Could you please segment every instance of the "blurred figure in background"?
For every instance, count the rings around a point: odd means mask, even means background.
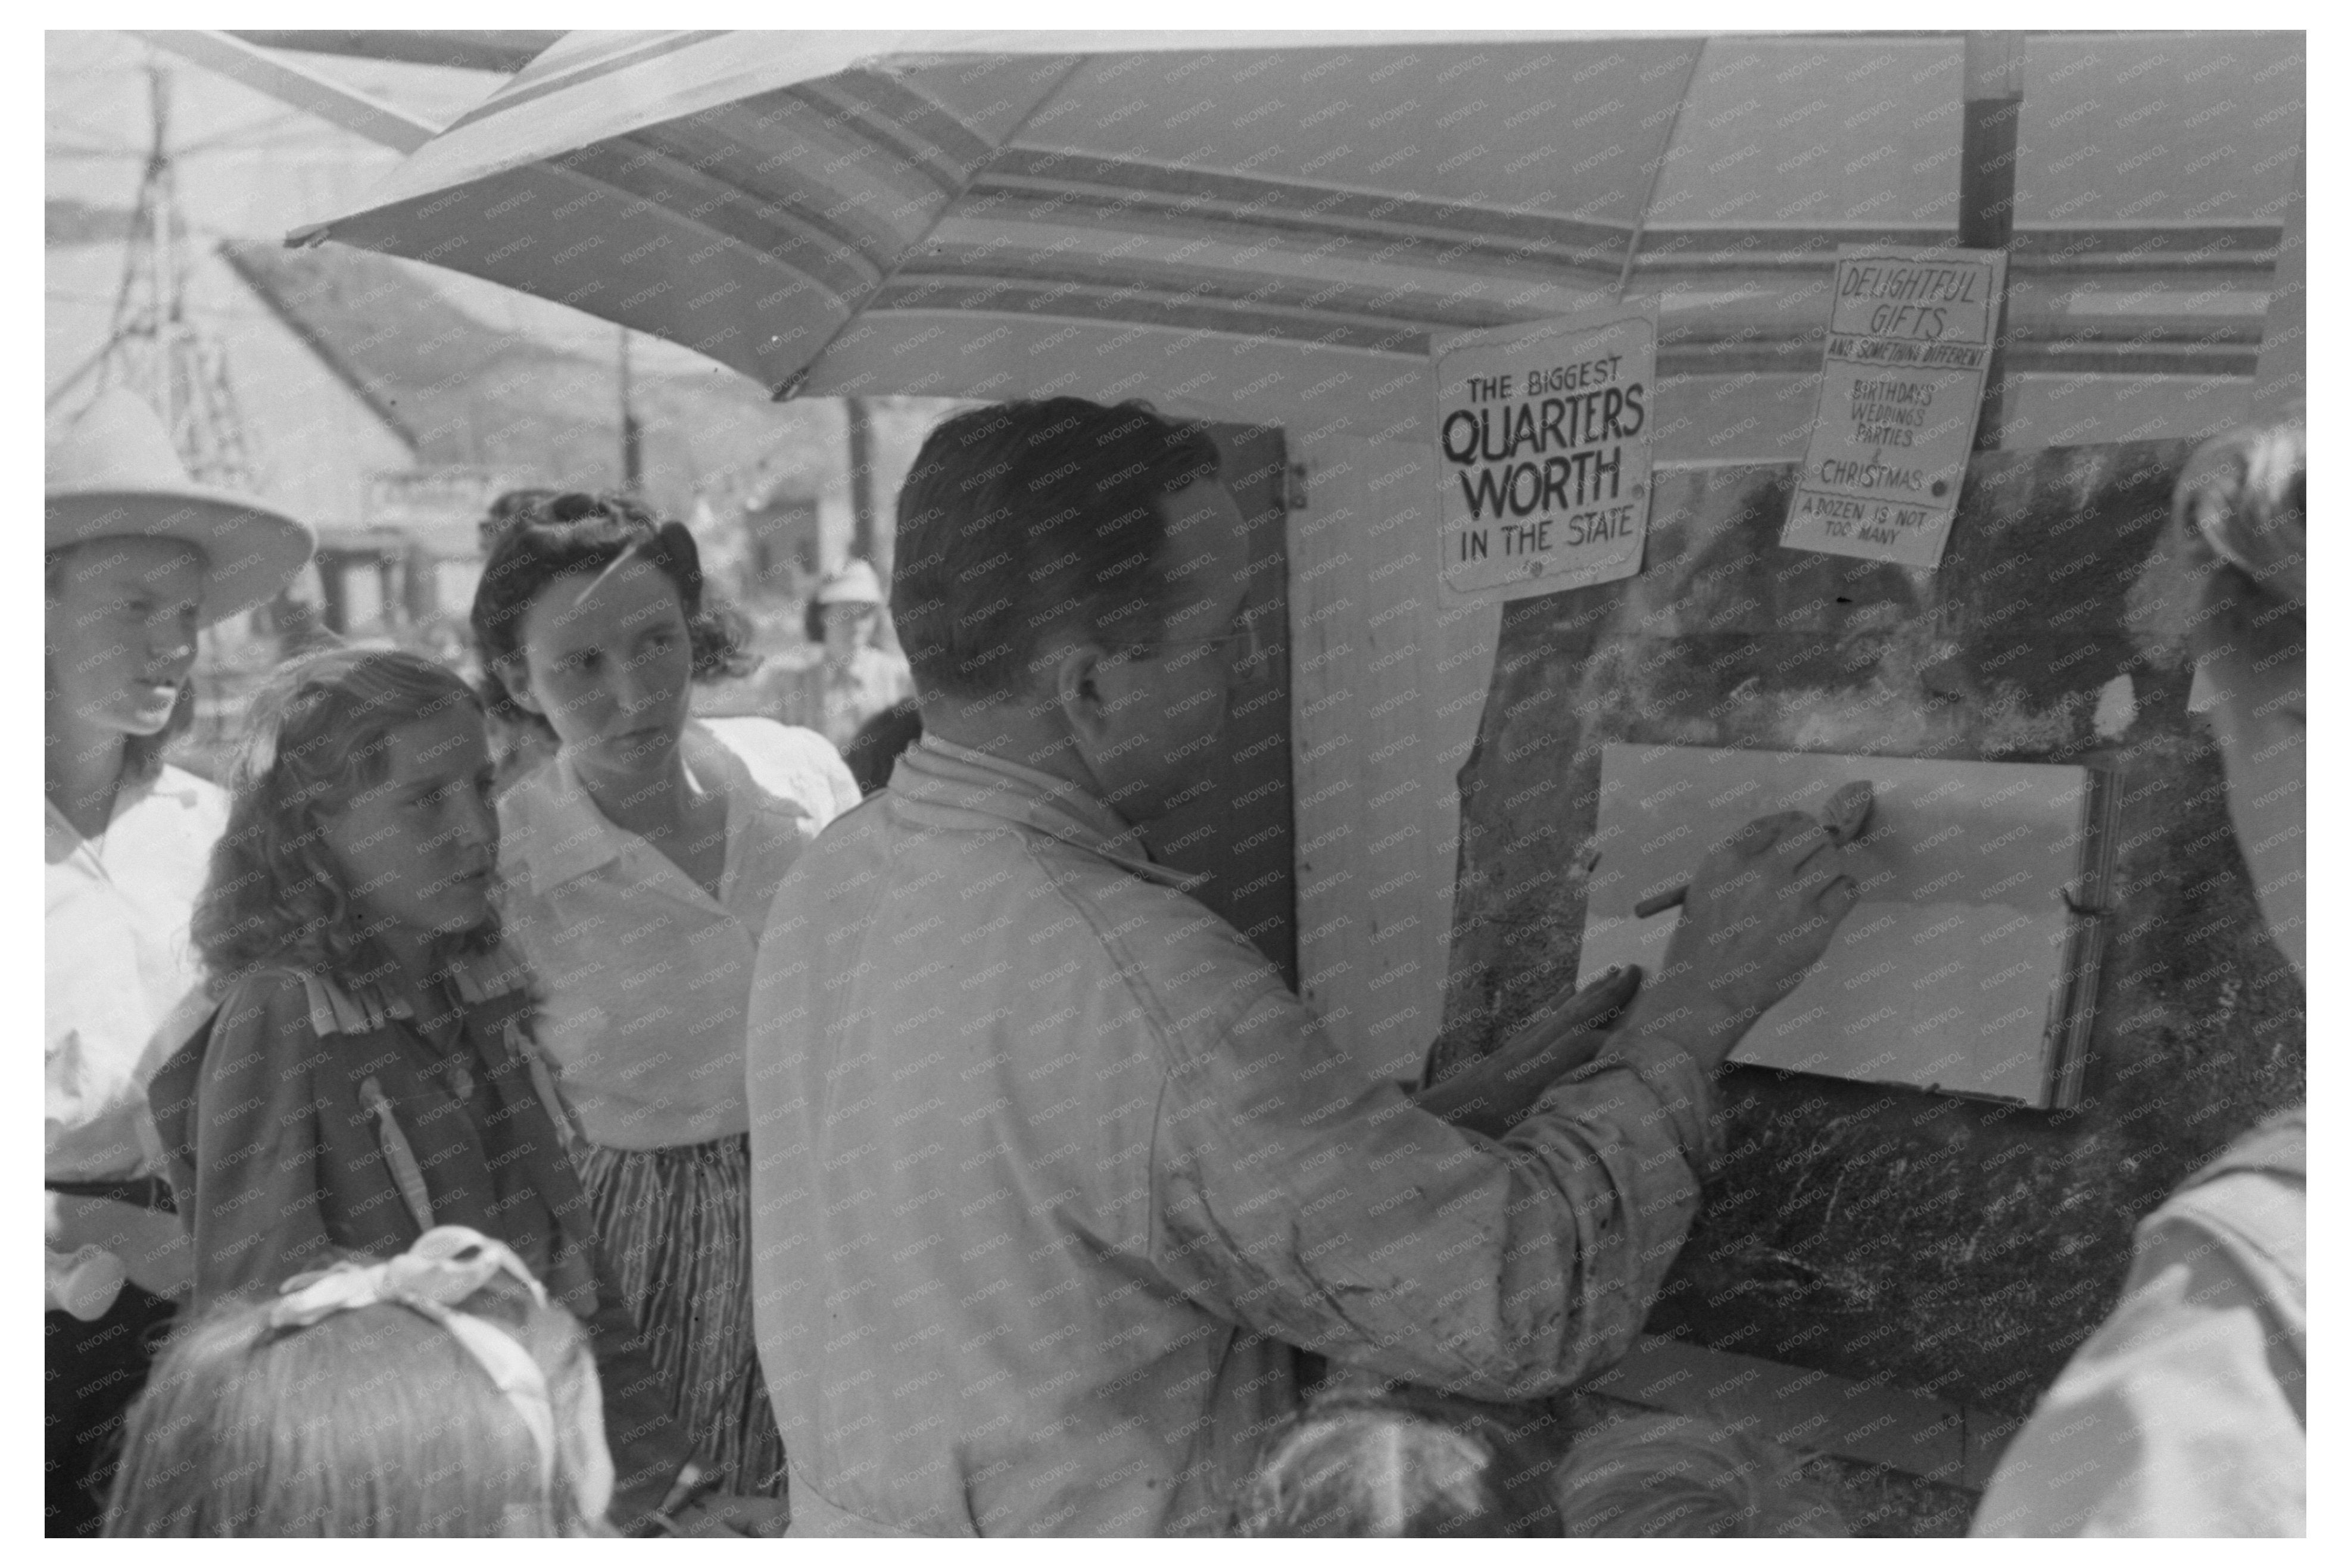
[[[2304,1108],[2297,1103],[2246,1132],[2137,1227],[2136,1260],[2116,1312],[2085,1343],[2009,1448],[1973,1521],[1976,1535],[2251,1536],[2305,1533],[2306,1145]],[[2153,654],[2195,661],[2189,706],[2210,722],[2225,767],[2230,813],[2265,924],[2298,978],[2304,971],[2306,509],[2304,422],[2299,409],[2276,424],[2222,436],[2199,449],[2178,483],[2170,529],[2150,556],[2132,595],[2133,631]]]
[[[193,721],[198,630],[268,602],[306,566],[315,542],[309,528],[243,497],[192,484],[160,419],[135,395],[117,390],[55,433],[48,445],[45,530],[45,925],[46,1238],[51,1282],[46,1310],[47,1515],[49,1533],[94,1533],[99,1516],[92,1473],[147,1369],[151,1343],[188,1280],[190,1257],[155,1161],[140,1138],[150,1036],[198,978],[187,931],[213,845],[227,821],[227,798],[213,783],[163,762],[163,750]]]
[[[845,752],[867,721],[915,695],[904,656],[876,645],[884,600],[879,578],[871,564],[854,558],[825,579],[806,606],[804,627],[810,646],[779,657],[758,675],[767,711],[785,724],[816,729]]]

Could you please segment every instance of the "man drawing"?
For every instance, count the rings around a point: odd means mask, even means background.
[[[902,494],[893,610],[914,667],[926,731],[883,794],[826,831],[779,893],[758,963],[750,1043],[757,1310],[762,1360],[789,1454],[795,1531],[806,1533],[1147,1534],[1209,1531],[1264,1433],[1297,1407],[1296,1346],[1352,1367],[1499,1400],[1553,1391],[1619,1355],[1635,1333],[1694,1214],[1711,1138],[1709,1076],[1755,1017],[1808,969],[1857,894],[1819,825],[1795,813],[1757,821],[1700,868],[1667,963],[1611,1035],[1478,1092],[1365,1088],[1269,963],[1145,853],[1141,832],[1195,782],[1256,639],[1236,618],[1249,582],[1244,528],[1206,431],[1150,412],[1061,399],[967,412],[932,433]]]

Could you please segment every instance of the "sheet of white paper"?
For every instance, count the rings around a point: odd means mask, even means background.
[[[1864,894],[1812,973],[1749,1031],[1735,1061],[2043,1103],[2045,1059],[2070,920],[2062,895],[2076,875],[2087,771],[2082,768],[1610,744],[1605,748],[1580,974],[1586,981],[1611,964],[1638,963],[1652,976],[1659,969],[1679,908],[1641,920],[1632,913],[1637,901],[1687,882],[1707,852],[1753,818],[1791,808],[1817,814],[1831,790],[1856,778],[1871,781],[1876,800],[1866,832],[1846,856]]]

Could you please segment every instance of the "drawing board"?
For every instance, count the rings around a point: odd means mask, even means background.
[[[1813,972],[1750,1030],[1733,1061],[1867,1082],[1890,1082],[2043,1105],[2064,1101],[2064,1058],[2089,988],[2074,985],[2076,921],[2065,901],[2082,899],[2093,779],[2082,767],[1613,744],[1605,746],[1579,977],[1586,981],[1612,964],[1636,963],[1656,975],[1681,909],[1638,918],[1635,904],[1688,881],[1708,851],[1753,818],[1792,809],[1817,815],[1830,793],[1854,779],[1872,784],[1876,803],[1865,831],[1845,854],[1863,894]]]

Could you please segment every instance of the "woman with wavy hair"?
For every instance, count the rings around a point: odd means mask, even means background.
[[[404,652],[349,650],[324,654],[284,671],[256,700],[232,777],[230,814],[192,926],[216,1008],[158,1074],[150,1094],[183,1218],[194,1235],[196,1305],[271,1293],[288,1277],[352,1255],[392,1258],[435,1226],[464,1225],[506,1245],[590,1331],[604,1370],[624,1522],[651,1531],[693,1486],[687,1450],[619,1293],[602,1277],[584,1201],[565,1151],[570,1128],[532,1041],[535,1004],[528,971],[505,948],[491,896],[498,827],[488,797],[490,764],[478,698],[455,674]]]
[[[507,520],[484,571],[471,614],[494,715],[545,730],[556,754],[500,796],[502,903],[514,940],[546,989],[544,1039],[585,1133],[579,1166],[615,1278],[679,1397],[674,1413],[696,1440],[696,1455],[739,1497],[778,1499],[784,1488],[783,1451],[757,1357],[750,1294],[748,1122],[744,1064],[753,961],[778,883],[816,832],[861,798],[852,776],[823,736],[756,718],[699,722],[690,716],[692,685],[741,670],[741,622],[706,591],[692,534],[622,497],[568,494],[534,500]]]

